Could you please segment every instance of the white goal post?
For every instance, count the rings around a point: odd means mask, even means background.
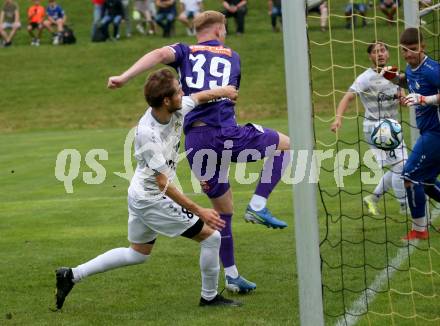
[[[306,11],[307,1],[318,2],[313,0],[282,0],[286,89],[287,95],[289,135],[292,140],[291,148],[294,152],[294,161],[291,168],[294,169],[298,151],[308,151],[306,172],[310,172],[312,161],[314,145],[311,84],[309,66],[309,56],[308,51]],[[308,177],[293,186],[293,191],[296,249],[298,280],[300,321],[302,326],[324,326],[324,319],[319,244],[319,228],[317,212],[316,185],[308,182]],[[430,8],[420,12],[418,0],[404,0],[404,11],[405,27],[420,27],[420,16],[434,9]],[[417,128],[413,127],[411,134],[411,140],[413,145],[418,136]],[[411,118],[411,124],[415,127],[415,117],[412,111]]]
[[[285,67],[288,113],[289,136],[292,140],[291,147],[294,151],[294,158],[292,166],[294,170],[296,154],[300,149],[308,151],[306,171],[310,172],[312,153],[314,146],[312,111],[307,34],[306,25],[306,2],[299,0],[283,0],[282,4],[283,10],[283,24]],[[319,240],[316,195],[316,185],[308,182],[309,178],[304,178],[301,182],[295,185],[293,193],[294,206],[296,247],[300,312],[300,321],[303,326],[324,326],[319,248]]]

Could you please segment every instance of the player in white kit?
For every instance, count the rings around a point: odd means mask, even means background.
[[[399,147],[392,151],[386,151],[380,150],[374,147],[371,142],[371,134],[375,125],[380,119],[389,118],[399,121],[399,113],[398,111],[399,99],[403,94],[400,88],[385,78],[380,74],[381,69],[386,66],[389,58],[389,54],[387,46],[382,42],[378,41],[370,44],[367,50],[372,66],[358,76],[338,105],[335,121],[331,124],[331,130],[335,132],[342,126],[342,119],[344,112],[348,109],[349,105],[358,95],[365,109],[365,115],[363,123],[363,129],[365,140],[374,151],[377,162],[381,167],[389,167],[389,169],[383,176],[371,195],[364,197],[363,200],[370,214],[375,215],[379,214],[377,203],[382,195],[392,186],[396,198],[400,205],[400,213],[406,214],[406,196],[403,181],[400,176],[403,169],[404,164],[408,157],[406,147],[403,141]]]
[[[135,140],[135,155],[137,166],[128,191],[128,239],[131,244],[129,248],[115,248],[75,268],[61,267],[56,272],[56,309],[61,309],[68,294],[76,283],[88,276],[120,267],[143,263],[148,260],[158,233],[171,237],[182,236],[198,241],[201,245],[200,266],[202,278],[202,288],[199,306],[240,306],[240,302],[227,299],[217,293],[219,269],[219,252],[221,237],[219,232],[224,226],[224,222],[215,210],[201,207],[180,192],[171,182],[175,176],[179,145],[184,116],[198,104],[221,98],[236,99],[238,94],[234,86],[228,86],[184,96],[178,81],[170,70],[162,69],[150,75],[144,88],[145,99],[150,106],[138,123]]]

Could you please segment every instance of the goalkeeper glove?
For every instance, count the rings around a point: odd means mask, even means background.
[[[416,93],[412,93],[408,95],[407,95],[404,100],[404,104],[408,106],[421,105],[423,106],[430,105],[438,104],[438,97],[436,93],[436,95],[428,96],[424,96]]]

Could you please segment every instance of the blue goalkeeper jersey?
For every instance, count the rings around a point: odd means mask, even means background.
[[[440,64],[436,61],[427,56],[426,56],[421,64],[413,70],[408,64],[406,68],[406,76],[408,87],[410,93],[417,93],[426,96],[438,94],[440,89]],[[417,105],[415,109],[417,126],[422,135],[425,131],[435,131],[440,132],[440,112],[439,105],[429,105],[427,106]]]

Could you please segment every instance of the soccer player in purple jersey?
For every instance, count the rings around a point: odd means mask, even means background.
[[[289,156],[286,151],[290,148],[289,137],[277,131],[252,124],[239,126],[235,120],[234,103],[226,99],[221,99],[197,107],[185,118],[184,131],[186,135],[185,146],[188,153],[188,160],[193,171],[200,181],[203,191],[208,195],[214,208],[225,222],[225,226],[221,232],[222,238],[220,256],[226,275],[226,288],[231,291],[245,293],[255,290],[256,285],[240,275],[235,264],[231,223],[233,212],[232,194],[228,180],[229,162],[248,162],[268,157],[262,171],[259,183],[245,213],[245,220],[274,228],[285,228],[287,224],[273,216],[266,207],[267,198],[281,178],[283,169],[287,165]],[[226,32],[224,15],[214,11],[205,11],[194,19],[194,23],[198,44],[191,46],[179,43],[154,50],[146,54],[120,76],[109,77],[108,88],[120,88],[135,76],[155,66],[160,63],[170,65],[178,71],[184,94],[188,95],[202,90],[211,89],[227,85],[240,86],[241,71],[239,55],[231,49],[224,46]]]

